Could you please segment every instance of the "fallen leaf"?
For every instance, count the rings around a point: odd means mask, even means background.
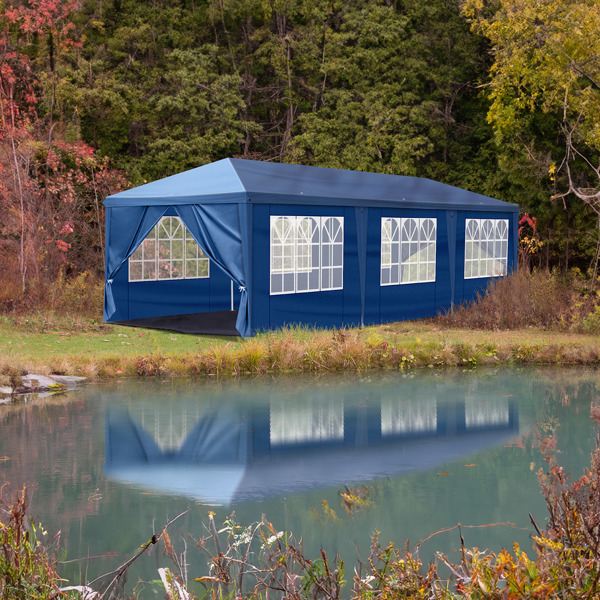
[[[535,467],[535,462],[532,461],[530,464],[529,469],[530,467],[530,471],[533,471]]]
[[[447,472],[440,472],[436,474],[443,476],[451,475],[451,473]]]
[[[474,463],[472,464],[466,464],[463,466],[468,467],[473,467],[478,465]]]

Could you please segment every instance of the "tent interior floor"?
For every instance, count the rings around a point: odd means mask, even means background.
[[[236,326],[236,322],[238,314],[237,310],[220,311],[153,317],[111,322],[112,324],[133,327],[137,327],[173,331],[190,334],[224,335],[239,336]]]

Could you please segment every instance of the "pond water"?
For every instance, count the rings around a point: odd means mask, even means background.
[[[347,561],[347,580],[358,551],[365,557],[374,531],[401,547],[407,539],[413,544],[437,531],[457,525],[515,524],[481,528],[462,528],[466,545],[498,550],[517,541],[526,549],[531,548],[530,511],[541,525],[546,521],[545,505],[537,484],[537,470],[544,465],[537,448],[538,430],[556,433],[561,464],[576,478],[588,464],[595,437],[589,406],[600,397],[600,373],[587,369],[497,369],[457,372],[374,373],[362,376],[286,377],[219,382],[158,380],[117,381],[93,386],[55,398],[22,405],[0,406],[0,483],[9,482],[3,494],[26,483],[32,495],[32,513],[51,533],[60,530],[66,561],[60,571],[74,583],[91,579],[118,566],[168,520],[186,510],[190,511],[168,529],[173,543],[181,550],[188,533],[199,538],[212,510],[218,524],[234,511],[237,522],[248,525],[265,514],[278,530],[291,531],[303,540],[306,554],[315,559],[323,547],[330,557],[338,553]],[[433,536],[420,547],[420,557],[427,562],[439,550],[455,558],[460,536],[455,530]],[[137,561],[128,581],[156,579],[156,567],[170,564],[157,550]],[[206,560],[188,537],[189,578],[205,573]],[[347,489],[366,500],[360,504],[343,500]],[[156,586],[146,588],[143,597],[163,597]]]

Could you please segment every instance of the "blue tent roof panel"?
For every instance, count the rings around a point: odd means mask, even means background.
[[[236,159],[225,159],[109,196],[104,203],[109,207],[183,204],[238,203],[302,204],[359,206],[391,206],[396,207],[442,209],[452,208],[476,210],[480,208],[517,213],[518,206],[428,179],[422,178],[317,167]]]
[[[123,206],[171,204],[187,204],[208,201],[224,201],[233,202],[246,201],[246,191],[230,162],[226,160],[222,160],[215,163],[209,164],[114,194],[105,199],[105,206]]]

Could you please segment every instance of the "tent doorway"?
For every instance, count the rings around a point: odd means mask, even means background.
[[[231,310],[227,311],[218,311],[178,315],[154,317],[118,321],[112,322],[117,325],[173,331],[190,334],[223,335],[239,336],[239,332],[236,328],[236,322],[238,315],[238,310]]]

